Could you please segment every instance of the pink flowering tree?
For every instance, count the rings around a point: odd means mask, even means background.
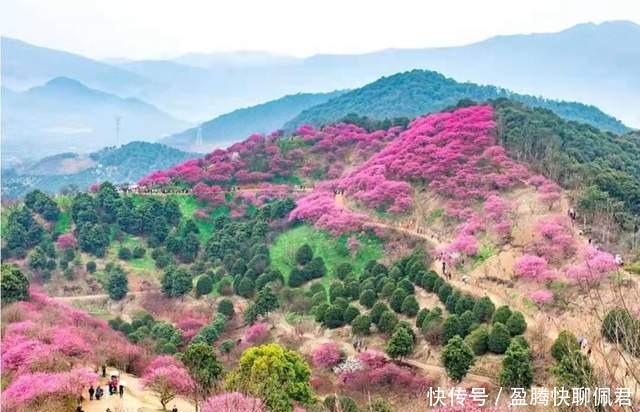
[[[176,359],[170,356],[159,356],[148,367],[142,378],[142,381],[145,388],[153,392],[160,402],[164,411],[166,409],[166,405],[178,395],[189,395],[194,391],[195,384],[188,372]]]
[[[61,250],[69,249],[71,248],[72,249],[76,247],[77,243],[75,236],[71,233],[67,233],[59,235],[56,241],[56,246]]]
[[[582,262],[569,266],[566,270],[567,277],[577,282],[585,282],[591,284],[599,282],[610,274],[618,269],[614,256],[606,252],[590,247],[583,252]]]
[[[208,398],[205,402],[202,408],[202,412],[269,412],[262,400],[237,392],[230,392],[216,395]]]
[[[533,255],[524,255],[517,258],[514,264],[514,272],[516,276],[525,279],[532,280],[538,282],[543,282],[550,279],[552,276],[546,259]]]
[[[76,368],[66,372],[57,373],[53,372],[27,373],[17,376],[2,393],[2,409],[10,412],[52,410],[72,410],[79,397],[88,386],[97,382],[98,376],[86,368]]]
[[[321,345],[314,349],[312,353],[312,363],[315,367],[322,368],[331,368],[339,363],[343,359],[343,355],[340,351],[337,344],[333,342],[329,342]]]
[[[543,306],[553,302],[554,296],[552,292],[546,289],[538,289],[529,294],[531,299],[537,306]]]
[[[243,344],[247,346],[253,346],[261,344],[267,341],[270,333],[268,324],[263,322],[259,322],[246,328],[243,338]]]

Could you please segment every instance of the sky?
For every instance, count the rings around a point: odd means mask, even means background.
[[[137,59],[173,57],[184,53],[244,50],[258,50],[301,57],[321,53],[360,53],[389,48],[413,48],[463,45],[501,34],[509,34],[559,31],[580,23],[613,20],[630,20],[640,24],[640,0],[396,0],[325,0],[319,1],[297,0],[4,0],[0,4],[0,30],[3,36],[13,37],[38,45],[80,53],[93,58],[122,58]]]

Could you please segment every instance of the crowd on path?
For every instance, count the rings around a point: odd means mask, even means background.
[[[117,191],[122,194],[153,195],[188,195],[192,194],[191,188],[180,188],[158,187],[153,187],[141,185],[134,185],[122,184],[117,186]],[[225,193],[232,193],[244,191],[255,191],[268,190],[268,188],[261,187],[258,185],[234,185],[232,186],[226,186],[222,187]],[[297,185],[291,185],[290,188],[292,191],[305,192],[313,190],[313,186],[299,184]]]

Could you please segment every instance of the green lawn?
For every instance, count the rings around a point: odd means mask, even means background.
[[[178,203],[183,218],[193,218],[194,212],[200,208],[206,208],[208,204],[198,201],[194,196],[176,195],[167,195]],[[205,221],[194,218],[195,223],[199,230],[199,239],[203,244],[210,237],[213,231],[213,225],[212,220],[218,216],[224,215],[228,215],[230,211],[227,206],[219,206],[211,211],[211,220]],[[134,203],[139,201],[144,196],[133,195],[133,199]]]
[[[355,273],[361,273],[368,260],[377,260],[383,256],[381,240],[371,236],[359,235],[360,247],[354,256],[350,256],[347,247],[347,235],[336,237],[325,231],[319,230],[309,225],[300,225],[280,234],[270,248],[270,255],[272,266],[280,271],[288,279],[289,273],[294,266],[294,259],[295,253],[300,246],[306,243],[314,250],[314,256],[321,256],[327,268],[327,275],[325,281],[333,278],[336,267],[345,262],[353,264]]]
[[[125,235],[122,241],[113,241],[109,246],[107,253],[108,258],[117,263],[132,269],[139,271],[144,271],[153,272],[157,271],[154,261],[151,256],[151,249],[145,247],[144,243],[138,238],[129,235]],[[128,247],[132,252],[135,247],[141,246],[146,248],[146,252],[144,257],[136,259],[132,259],[127,261],[123,261],[118,258],[118,251],[121,246]]]
[[[59,234],[68,233],[71,229],[71,217],[70,213],[71,203],[72,199],[67,196],[59,196],[54,198],[61,212],[57,221],[54,228],[54,233]]]

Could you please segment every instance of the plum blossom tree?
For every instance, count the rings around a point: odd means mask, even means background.
[[[59,235],[56,241],[56,245],[60,250],[71,249],[75,248],[77,244],[77,242],[75,236],[71,233],[67,233]]]
[[[159,356],[151,362],[142,378],[143,386],[153,392],[159,400],[162,406],[163,410],[166,410],[166,405],[178,395],[188,395],[195,389],[195,383],[184,366],[171,356]]]
[[[314,349],[312,353],[312,363],[315,367],[324,368],[331,368],[336,365],[342,360],[343,356],[339,350],[337,344],[333,342],[329,342],[321,345]]]
[[[554,298],[554,296],[552,292],[546,289],[540,289],[534,291],[530,293],[530,297],[533,302],[539,306],[543,306],[552,302]]]
[[[264,322],[259,322],[261,323],[256,323],[248,327],[245,331],[243,338],[243,344],[246,345],[253,346],[265,343],[269,336],[269,325]]]
[[[533,255],[524,255],[517,258],[514,264],[514,271],[516,276],[526,279],[538,282],[542,282],[550,278],[550,271],[546,259]]]
[[[202,412],[268,412],[268,410],[260,399],[237,392],[228,392],[213,396],[207,399],[202,408]]]
[[[52,372],[27,373],[17,376],[2,393],[2,409],[10,412],[43,410],[72,409],[85,388],[97,381],[98,375],[85,368],[75,368],[69,371],[56,373]]]

